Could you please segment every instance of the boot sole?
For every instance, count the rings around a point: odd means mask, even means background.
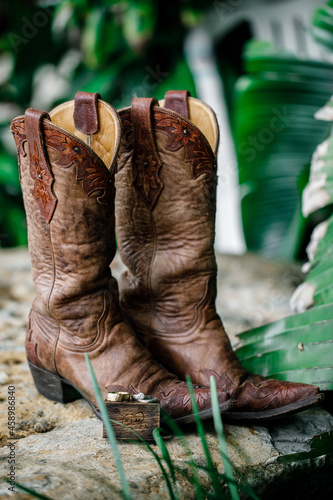
[[[324,393],[320,393],[315,396],[286,406],[281,408],[270,410],[254,412],[229,411],[224,414],[224,420],[229,423],[261,423],[268,422],[290,416],[319,404],[325,399]]]
[[[98,418],[102,421],[102,417],[98,409],[74,384],[58,375],[52,373],[33,364],[28,359],[28,364],[36,387],[39,393],[48,399],[65,404],[72,402],[78,399],[85,399],[91,407]],[[195,422],[195,419],[194,414],[172,419],[180,425],[191,424]],[[234,406],[235,401],[231,399],[219,405],[220,412],[223,413],[227,411]],[[212,409],[211,408],[198,412],[201,420],[212,418]],[[163,417],[160,418],[163,422]]]

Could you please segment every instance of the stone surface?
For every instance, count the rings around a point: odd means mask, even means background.
[[[30,273],[30,261],[26,250],[1,250],[0,256],[0,476],[8,474],[9,435],[7,426],[8,386],[14,385],[16,397],[16,466],[16,481],[54,499],[100,499],[121,498],[117,491],[120,484],[112,453],[106,440],[102,438],[102,423],[94,416],[87,403],[81,400],[65,405],[49,401],[37,393],[27,366],[24,349],[25,329],[29,310],[34,294]],[[262,499],[299,498],[327,498],[332,484],[332,455],[294,463],[265,465],[273,456],[307,450],[312,436],[333,429],[333,417],[325,410],[318,408],[301,413],[278,424],[263,427],[249,427],[225,425],[225,434],[231,460],[240,472],[254,488]],[[233,341],[237,332],[289,314],[288,299],[301,278],[299,269],[286,264],[269,262],[252,255],[240,257],[219,257],[219,284],[218,307]],[[157,464],[142,444],[119,442],[119,449],[134,499],[168,499],[167,489]],[[165,441],[173,461],[186,474],[177,476],[179,499],[195,499],[196,495],[186,478],[190,471],[185,452],[178,439],[172,438]],[[205,461],[200,439],[193,429],[187,429],[186,436],[195,462],[204,467]],[[208,423],[206,427],[207,440],[212,457],[219,471],[224,472],[217,440],[212,424]],[[15,495],[8,491],[8,486],[2,482],[0,486],[0,498],[28,499],[32,497],[16,489]],[[204,487],[211,491],[211,485],[205,471],[198,474]],[[123,267],[117,258],[114,264],[114,274],[118,277]]]

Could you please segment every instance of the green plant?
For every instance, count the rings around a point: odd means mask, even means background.
[[[77,91],[98,91],[106,101],[118,108],[129,105],[133,96],[145,97],[151,94],[161,99],[165,91],[171,88],[187,88],[195,95],[194,83],[183,54],[183,40],[188,28],[201,21],[202,13],[210,6],[203,0],[192,1],[190,7],[186,0],[179,1],[171,0],[167,3],[150,0],[132,0],[128,1],[102,0],[95,2],[91,0],[54,0],[43,2],[36,0],[3,0],[0,4],[1,29],[0,40],[0,65],[1,69],[0,86],[0,246],[8,247],[27,244],[27,238],[24,211],[18,179],[17,164],[14,145],[9,133],[10,120],[30,106],[48,111],[61,102],[72,99]]]
[[[332,340],[333,320],[333,264],[332,260],[333,242],[333,134],[333,114],[332,99],[328,104],[316,114],[317,118],[331,122],[331,133],[327,140],[318,146],[313,156],[309,181],[303,192],[303,215],[307,216],[324,208],[332,215],[315,229],[308,248],[309,261],[305,267],[307,275],[304,281],[296,290],[291,300],[291,305],[297,314],[243,333],[239,335],[242,345],[237,351],[238,356],[246,369],[275,378],[318,385],[323,390],[333,390],[333,344]]]
[[[333,1],[329,0],[326,5],[323,5],[317,8],[314,13],[312,25],[312,33],[315,39],[321,44],[331,50],[333,50]]]
[[[203,468],[195,464],[190,456],[191,454],[185,436],[180,430],[176,423],[166,416],[166,422],[170,429],[175,431],[175,436],[179,438],[189,459],[190,470],[194,471],[193,476],[185,475],[199,493],[198,498],[212,498],[219,499],[228,498],[223,487],[226,481],[228,483],[232,500],[238,500],[237,483],[233,474],[233,468],[228,456],[227,449],[223,432],[223,427],[218,405],[215,380],[211,377],[211,386],[213,405],[214,422],[217,427],[222,461],[224,462],[227,474],[222,474],[218,472],[211,458],[204,430],[195,400],[192,385],[189,379],[187,381],[191,396],[193,410],[196,421],[197,431],[200,436],[204,452],[207,462],[207,467]],[[142,439],[136,432],[132,430],[133,434],[140,440],[149,451],[157,462],[161,470],[163,478],[166,483],[169,494],[171,500],[177,500],[178,496],[176,478],[176,473],[184,475],[184,471],[173,463],[166,446],[161,436],[161,432],[166,432],[162,429],[154,429],[154,439],[161,453],[161,457],[159,457],[149,444]],[[104,423],[107,430],[107,425],[112,427],[106,408],[96,381],[88,355],[85,354],[86,360]],[[214,494],[208,494],[204,493],[201,486],[195,469],[203,469],[208,473],[213,486]],[[117,444],[113,439],[114,434],[107,433],[111,449],[117,458],[118,457]],[[250,498],[258,500],[258,498],[249,485],[245,483],[241,487],[242,490],[246,491]],[[167,464],[168,474],[163,464],[162,460]],[[118,472],[122,469],[117,462]],[[122,482],[124,493],[124,479],[123,477]]]
[[[253,40],[248,43],[244,54],[246,75],[239,78],[235,88],[234,135],[238,161],[243,226],[246,242],[249,249],[258,250],[271,257],[296,258],[302,257],[309,230],[314,223],[304,218],[300,209],[300,196],[308,178],[311,156],[315,148],[328,134],[327,124],[315,120],[313,116],[316,110],[325,103],[333,91],[332,74],[332,67],[329,63],[301,59],[295,55],[278,50],[268,42]]]
[[[239,500],[237,488],[245,491],[247,495],[255,500],[259,500],[259,497],[255,494],[250,485],[243,480],[243,484],[239,484],[235,479],[233,472],[233,466],[230,461],[223,432],[223,426],[221,416],[219,410],[215,380],[211,376],[211,383],[212,405],[214,420],[214,424],[218,437],[222,462],[224,463],[226,474],[219,473],[212,461],[207,442],[203,425],[200,419],[198,409],[195,400],[192,385],[190,379],[187,379],[188,386],[191,394],[191,398],[195,417],[197,430],[200,437],[207,462],[207,467],[200,467],[193,461],[189,447],[185,435],[174,421],[164,413],[165,423],[180,441],[185,450],[192,475],[188,475],[179,467],[175,465],[161,436],[161,432],[166,432],[162,429],[154,429],[154,439],[161,453],[161,457],[159,457],[152,447],[139,436],[136,432],[132,430],[133,434],[140,440],[152,455],[159,465],[169,493],[170,499],[178,500],[176,474],[185,475],[198,493],[197,498],[206,498],[219,499],[228,498],[223,487],[226,482],[229,486],[231,500]],[[105,427],[112,426],[93,371],[88,355],[85,354],[86,360],[93,384]],[[199,478],[197,470],[203,469],[208,473],[213,486],[214,494],[204,492],[200,484]],[[113,439],[113,433],[107,434],[112,452],[118,457],[117,443]],[[169,472],[168,474],[162,461],[166,463]],[[118,471],[123,469],[117,463]],[[122,478],[123,492],[124,490],[124,478]],[[116,423],[126,427],[125,424]]]

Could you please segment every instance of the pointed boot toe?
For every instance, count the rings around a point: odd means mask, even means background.
[[[246,381],[231,392],[231,397],[235,398],[236,403],[232,409],[226,415],[226,421],[246,420],[250,422],[272,420],[296,413],[309,408],[324,400],[324,395],[320,393],[318,387],[312,385],[289,382],[283,382],[273,379],[269,379],[256,375],[251,375],[245,380]]]

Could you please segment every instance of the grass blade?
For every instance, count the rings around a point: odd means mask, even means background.
[[[186,380],[189,390],[191,397],[192,408],[195,419],[196,424],[198,433],[199,434],[206,459],[210,477],[211,479],[215,494],[217,499],[222,499],[226,497],[223,491],[222,485],[220,481],[215,467],[212,460],[209,450],[205,435],[204,427],[200,418],[197,405],[195,400],[192,382],[189,376],[186,376]]]
[[[118,450],[117,441],[109,417],[108,412],[96,379],[88,354],[84,353],[85,358],[93,385],[94,390],[97,401],[103,420],[108,440],[115,459],[116,465],[122,486],[123,497],[127,500],[131,500],[131,496],[129,488],[122,464],[120,455]]]
[[[167,464],[168,468],[170,472],[171,478],[175,488],[176,490],[176,486],[175,469],[173,463],[168,450],[160,434],[160,430],[163,430],[156,427],[153,431],[153,436],[155,441],[161,452],[163,458]],[[174,496],[175,500],[178,500],[178,497],[177,490],[174,494]]]
[[[225,474],[215,471],[221,483],[225,482],[229,482],[235,484],[240,491],[245,493],[247,498],[254,500],[261,500],[255,492],[252,487],[248,482],[242,475],[241,471],[234,466],[233,467],[239,477],[240,483],[238,480],[237,482],[229,478]],[[206,472],[209,473],[209,469],[205,466],[197,465],[197,468]],[[175,470],[179,472],[177,468]]]
[[[187,478],[195,488],[196,492],[196,500],[203,500],[204,496],[204,492],[202,486],[201,486],[199,477],[197,472],[198,468],[192,457],[192,453],[186,438],[184,434],[181,430],[179,426],[169,415],[169,414],[162,409],[161,412],[163,416],[164,421],[168,426],[174,435],[179,438],[180,442],[183,447],[185,452],[188,459],[188,464],[191,470],[192,475],[190,478],[187,473],[186,476]],[[184,470],[180,473],[184,475]]]
[[[226,476],[234,481],[232,482],[228,481],[229,488],[232,500],[239,500],[239,497],[236,484],[234,483],[235,479],[231,462],[230,461],[226,441],[223,432],[223,425],[220,412],[217,393],[215,380],[212,375],[210,378],[210,384],[212,407],[213,414],[214,426],[217,436],[222,459],[225,468]]]
[[[15,483],[15,486],[23,491],[27,493],[33,497],[38,499],[41,500],[52,500],[51,498],[39,493],[34,490],[19,483]],[[8,483],[10,483],[10,481],[8,478],[4,478],[4,481]]]
[[[136,437],[139,440],[145,445],[148,450],[154,457],[160,468],[168,490],[169,495],[171,500],[178,500],[178,496],[174,494],[170,480],[160,458],[151,447],[148,443],[148,442],[143,439],[138,433],[131,428],[120,422],[116,421],[112,419],[109,419],[111,423],[116,423],[116,424],[121,426],[132,432]]]

